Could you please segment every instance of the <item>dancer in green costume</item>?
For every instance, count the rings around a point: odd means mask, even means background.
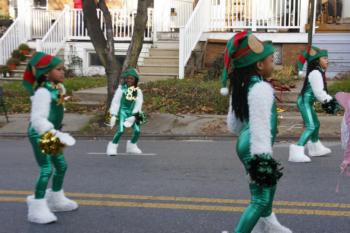
[[[141,154],[143,152],[138,148],[137,143],[140,133],[140,125],[144,119],[144,116],[141,110],[143,102],[143,95],[141,89],[137,85],[140,78],[135,68],[129,68],[121,74],[122,83],[117,89],[113,98],[109,112],[111,115],[110,123],[110,127],[113,128],[118,121],[118,129],[112,141],[109,142],[107,148],[107,155],[112,156],[117,155],[117,152],[119,141],[126,128],[132,127],[133,132],[131,140],[127,141],[127,145],[126,149],[127,153],[137,154]]]
[[[28,221],[41,224],[51,223],[57,221],[57,217],[51,212],[65,211],[69,211],[79,208],[77,203],[65,197],[62,187],[67,166],[63,152],[56,154],[51,154],[50,152],[43,150],[41,142],[45,138],[47,139],[58,138],[60,143],[67,146],[71,146],[75,144],[75,139],[68,134],[60,131],[64,114],[64,107],[63,105],[65,93],[65,89],[62,83],[64,80],[64,67],[62,61],[58,58],[38,51],[28,63],[28,65],[23,77],[23,84],[30,94],[32,102],[30,122],[28,130],[28,136],[33,149],[36,161],[41,170],[36,185],[34,195],[28,196],[27,200],[28,210]],[[46,190],[50,178],[53,172],[53,166],[55,170],[52,183],[52,189]]]
[[[272,157],[272,147],[277,131],[277,117],[273,89],[263,78],[271,76],[273,68],[273,54],[274,50],[271,42],[261,42],[252,34],[248,32],[242,32],[236,34],[233,38],[228,41],[225,53],[225,69],[222,80],[223,88],[225,88],[228,74],[228,68],[232,63],[234,67],[233,71],[230,75],[231,87],[232,94],[230,99],[230,103],[227,123],[230,130],[238,135],[236,147],[237,154],[250,177],[250,182],[249,186],[251,194],[251,202],[242,215],[234,231],[236,233],[273,233],[277,232],[282,233],[291,233],[291,230],[281,225],[272,211],[273,201],[278,179],[282,176],[278,163]]]
[[[313,104],[318,100],[328,113],[334,113],[338,110],[339,106],[334,98],[328,94],[325,72],[328,66],[328,54],[327,50],[323,50],[313,46],[307,49],[304,53],[299,56],[297,64],[299,75],[302,73],[303,66],[306,60],[308,64],[304,84],[300,94],[297,99],[297,105],[303,119],[305,128],[296,145],[294,144],[290,145],[289,152],[289,162],[310,162],[311,160],[304,152],[304,146],[307,144],[310,157],[321,156],[331,153],[331,149],[324,146],[319,139],[319,132],[320,124]]]

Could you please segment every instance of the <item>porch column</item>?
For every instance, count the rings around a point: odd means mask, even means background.
[[[308,9],[309,1],[307,0],[300,0],[300,32],[304,33],[305,31],[305,25],[307,24],[308,20]]]
[[[26,40],[27,40],[31,39],[32,35],[32,14],[33,4],[33,0],[17,0],[18,14],[17,18],[18,17],[21,17],[25,25],[25,36]]]

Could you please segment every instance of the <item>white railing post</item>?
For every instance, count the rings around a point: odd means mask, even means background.
[[[179,34],[179,79],[184,79],[185,72],[184,55],[184,46],[185,38],[184,31],[184,27],[180,27]]]
[[[252,10],[251,14],[252,12],[251,16],[252,26],[251,24],[252,28],[252,31],[256,31],[257,29],[257,19],[256,21],[257,15],[257,6],[256,1],[258,0],[252,0]]]
[[[300,13],[299,11],[300,17],[299,15],[300,19],[300,32],[305,32],[305,25],[307,24],[308,16],[308,0],[300,0]]]
[[[32,38],[32,33],[33,11],[33,1],[27,1],[26,7],[27,7],[25,22],[26,30],[26,39],[29,40]]]
[[[313,20],[312,18],[313,22],[312,20],[313,26],[313,32],[311,33],[315,34],[316,28],[316,12],[317,4],[317,0],[314,0],[314,9],[310,9],[313,10]]]
[[[64,5],[65,17],[65,28],[64,26],[65,30],[66,38],[67,40],[70,36],[71,29],[72,25],[71,24],[71,15],[70,6],[67,4]]]
[[[40,39],[36,39],[36,51],[42,51],[42,41]]]
[[[179,79],[183,79],[185,75],[185,66],[190,57],[193,50],[200,39],[203,32],[207,29],[209,24],[210,6],[210,0],[199,0],[192,14],[184,27],[180,27],[179,44]]]

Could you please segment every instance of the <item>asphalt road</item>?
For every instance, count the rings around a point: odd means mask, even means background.
[[[107,157],[104,153],[107,141],[79,140],[74,147],[66,149],[66,158],[69,164],[64,187],[69,196],[80,203],[80,209],[74,212],[57,214],[59,222],[48,225],[29,224],[26,220],[27,209],[25,203],[25,197],[32,192],[38,171],[29,142],[25,139],[18,140],[0,140],[0,233],[52,233],[56,232],[113,233],[218,233],[224,231],[232,232],[249,198],[249,190],[243,168],[234,152],[234,141],[187,141],[141,140],[139,144],[145,155],[122,155],[115,157]],[[284,175],[279,184],[275,201],[275,210],[281,222],[297,233],[350,233],[350,177],[341,178],[340,193],[335,192],[339,172],[338,167],[342,158],[342,151],[338,143],[325,142],[333,149],[332,156],[314,159],[312,163],[304,164],[287,163],[288,144],[276,144],[273,155],[284,164]],[[125,152],[125,142],[121,142],[119,152]]]

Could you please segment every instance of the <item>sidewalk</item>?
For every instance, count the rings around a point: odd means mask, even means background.
[[[26,136],[29,120],[29,114],[14,114],[9,116],[9,123],[6,123],[5,116],[1,115],[0,118],[0,125],[3,125],[3,127],[0,127],[0,137],[13,136]],[[85,115],[70,113],[66,113],[63,123],[64,130],[67,132],[75,133],[85,126],[93,116],[91,115]]]
[[[156,113],[148,116],[148,123],[142,126],[142,136],[147,137],[171,137],[175,138],[182,137],[196,137],[200,138],[209,137],[234,137],[226,130],[226,116],[220,115],[182,115],[164,114]],[[86,133],[81,131],[89,122],[94,116],[85,114],[85,115],[70,113],[65,114],[63,130],[77,136],[94,137],[111,137],[115,131],[103,126]],[[280,122],[278,127],[279,133],[277,139],[295,139],[300,136],[303,130],[302,119],[298,114],[284,113],[280,115]],[[17,114],[9,116],[10,122],[6,124],[5,117],[0,115],[0,125],[5,125],[0,128],[0,137],[16,136],[21,137],[26,136],[26,131],[28,126],[29,114]],[[320,115],[319,119],[321,123],[320,136],[323,138],[333,139],[337,140],[340,136],[340,125],[342,118],[341,116]]]

